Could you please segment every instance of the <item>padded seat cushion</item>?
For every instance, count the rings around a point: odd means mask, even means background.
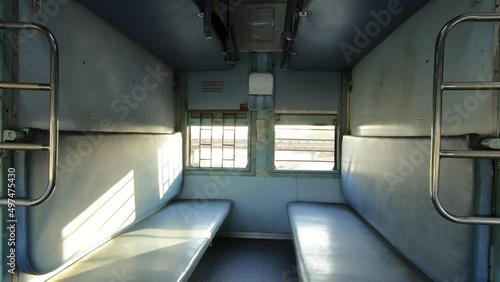
[[[312,281],[381,281],[385,282],[392,281],[430,281],[423,273],[397,252],[395,248],[353,210],[348,205],[299,202],[293,202],[288,205],[288,211],[293,234],[293,238],[297,259],[299,276],[303,282]]]
[[[230,210],[231,202],[220,200],[207,202],[206,206],[196,206],[193,200],[185,200],[175,202],[141,221],[53,278],[51,281],[186,281],[194,270]]]

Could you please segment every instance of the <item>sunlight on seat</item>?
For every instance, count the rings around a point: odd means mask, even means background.
[[[158,178],[159,196],[161,200],[165,196],[169,189],[177,178],[182,172],[182,151],[181,153],[182,143],[179,138],[175,138],[166,143],[159,148],[157,152],[158,156]]]
[[[63,247],[63,255],[65,260],[91,246],[85,245],[91,237],[93,242],[104,240],[134,221],[136,216],[135,211],[134,176],[134,171],[132,170],[85,210],[62,229]]]
[[[336,242],[335,240],[328,231],[324,229],[314,228],[302,228],[298,231],[301,238],[314,238],[314,240],[306,240],[301,243],[304,249],[311,250],[317,249],[322,250],[327,250],[331,244],[331,242]]]
[[[185,244],[190,241],[195,243],[195,240],[206,240],[201,238],[169,238],[166,240],[155,240],[155,244],[148,241],[148,237],[144,237],[144,240],[137,240],[131,243],[129,238],[123,237],[117,237],[112,241],[105,245],[97,252],[92,253],[78,262],[70,266],[55,277],[54,281],[64,281],[76,276],[93,271],[97,273],[106,269],[105,272],[111,273],[111,270],[124,268],[131,269],[135,266],[140,266],[143,261],[149,261],[148,267],[153,271],[156,269],[165,269],[164,260],[158,258],[159,256],[166,259],[170,252],[174,253]],[[109,276],[110,280],[104,281],[122,281],[114,279],[111,274]],[[114,268],[109,266],[114,264]],[[134,236],[133,233],[128,236]]]
[[[185,229],[159,229],[148,228],[144,229],[136,230],[120,235],[122,238],[129,237],[137,237],[152,238],[169,239],[173,238],[180,239],[201,238],[212,238],[213,236],[212,230],[208,228],[201,228],[193,229],[189,228]]]

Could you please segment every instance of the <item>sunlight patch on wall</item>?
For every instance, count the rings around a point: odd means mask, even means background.
[[[157,152],[158,156],[158,179],[159,195],[160,199],[164,199],[163,198],[177,178],[182,172],[182,140],[179,138],[174,138],[160,147]]]
[[[97,242],[108,239],[112,235],[134,221],[136,216],[135,211],[134,176],[134,171],[132,170],[114,185],[103,195],[79,215],[63,228],[61,232],[63,240],[63,253],[64,259],[68,259],[93,245]]]

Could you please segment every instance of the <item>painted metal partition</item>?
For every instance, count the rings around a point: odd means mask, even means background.
[[[431,155],[430,178],[430,193],[433,205],[438,212],[446,219],[456,223],[465,224],[475,224],[500,225],[500,218],[490,217],[468,216],[460,216],[450,213],[443,205],[440,199],[439,194],[440,164],[442,158],[472,158],[487,159],[500,158],[500,151],[454,150],[441,150],[441,138],[443,115],[443,91],[489,90],[500,90],[500,82],[444,82],[444,70],[445,48],[446,39],[450,31],[459,24],[465,22],[500,22],[500,13],[487,13],[483,14],[467,14],[456,17],[447,23],[442,29],[436,42],[433,102],[433,125],[431,135]]]
[[[33,23],[10,23],[4,22],[0,24],[0,29],[17,30],[34,30],[43,34],[49,42],[50,48],[50,84],[36,83],[22,83],[0,82],[0,89],[30,90],[35,91],[50,91],[49,134],[49,145],[39,144],[9,143],[0,143],[0,150],[45,150],[49,151],[48,181],[48,185],[43,195],[35,199],[15,199],[16,206],[35,206],[43,203],[49,199],[55,191],[58,160],[58,102],[59,74],[59,63],[58,44],[53,34],[45,27],[39,24]],[[0,198],[0,206],[8,206],[10,198]]]

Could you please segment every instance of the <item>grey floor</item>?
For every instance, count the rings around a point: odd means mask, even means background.
[[[271,282],[298,282],[293,243],[289,240],[265,240],[245,239],[218,237],[214,239],[212,246],[206,252],[189,280],[191,282],[244,282],[248,281]]]

